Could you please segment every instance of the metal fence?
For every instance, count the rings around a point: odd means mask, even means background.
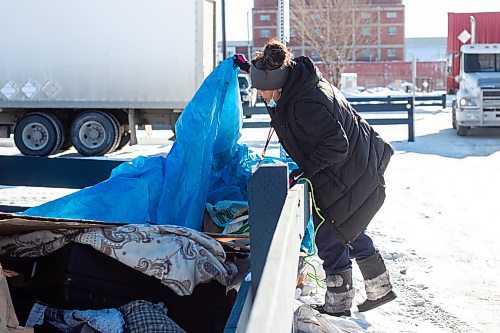
[[[431,96],[416,96],[414,101],[413,96],[363,97],[352,97],[347,99],[357,112],[366,114],[369,113],[376,113],[383,114],[388,117],[366,118],[367,122],[372,125],[386,125],[403,124],[408,126],[408,141],[414,141],[415,137],[414,130],[414,120],[415,106],[439,106],[446,109],[446,94]],[[245,107],[242,114],[247,118],[256,115],[268,114],[266,107]],[[256,121],[246,120],[243,124],[243,128],[255,128],[270,127],[270,121]],[[404,117],[394,117],[402,113],[407,115]]]

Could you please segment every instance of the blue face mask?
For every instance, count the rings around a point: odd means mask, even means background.
[[[277,106],[277,102],[272,98],[271,98],[268,104],[269,107],[274,108]]]

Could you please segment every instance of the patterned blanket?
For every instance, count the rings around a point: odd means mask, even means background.
[[[97,228],[78,230],[42,230],[24,234],[5,236],[0,237],[0,255],[7,255],[13,257],[35,257],[44,256],[53,252],[71,242],[76,242],[89,245],[101,252],[143,273],[157,278],[179,295],[190,295],[197,284],[215,279],[223,285],[228,286],[232,284],[237,273],[237,268],[233,263],[227,262],[225,253],[219,242],[200,232],[183,227],[168,225],[126,225],[109,228]]]

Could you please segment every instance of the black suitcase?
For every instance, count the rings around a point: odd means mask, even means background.
[[[115,308],[135,300],[146,300],[154,303],[162,302],[168,307],[168,315],[177,323],[188,332],[222,332],[235,300],[235,293],[226,294],[226,288],[217,282],[197,285],[191,296],[179,296],[155,278],[146,275],[88,246],[77,243],[71,243],[45,257],[35,258],[0,258],[4,268],[18,272],[24,276],[24,280],[9,279],[13,302],[21,322],[27,319],[31,305],[36,301],[40,301],[52,307],[64,309],[76,309],[83,310],[92,309]]]

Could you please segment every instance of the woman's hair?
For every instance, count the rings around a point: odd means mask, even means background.
[[[257,51],[256,53],[255,62],[259,64],[259,69],[272,70],[278,69],[284,67],[291,65],[291,54],[284,44],[274,39],[272,39],[267,43],[262,51]]]

